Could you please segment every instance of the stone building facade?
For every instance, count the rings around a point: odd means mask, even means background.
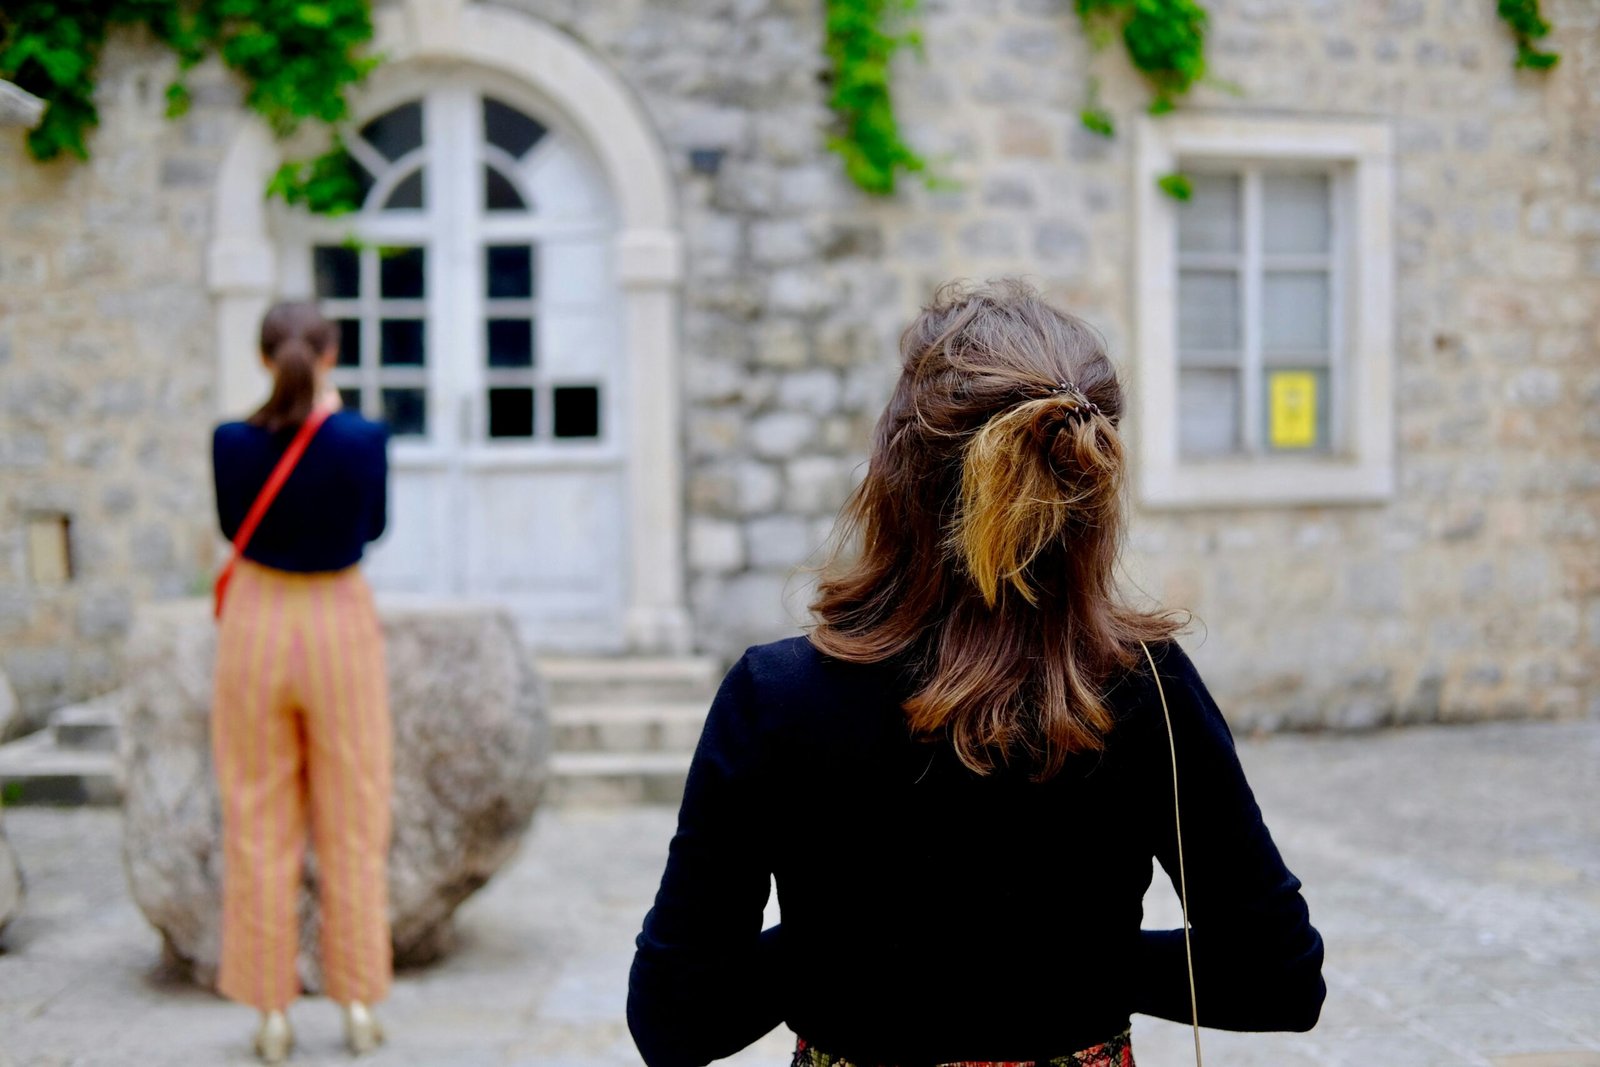
[[[1210,0],[1212,85],[1167,119],[1140,119],[1147,92],[1117,51],[1092,54],[1068,0],[924,0],[924,54],[896,60],[897,111],[942,181],[878,200],[856,191],[829,152],[821,4],[815,0],[414,0],[377,6],[387,63],[362,103],[364,120],[419,93],[506,93],[575,144],[573,168],[606,187],[613,333],[605,418],[617,433],[615,501],[592,512],[596,527],[621,524],[614,556],[572,562],[617,575],[615,610],[589,651],[701,651],[723,656],[801,625],[812,559],[862,462],[867,435],[895,376],[896,333],[940,281],[1020,274],[1103,330],[1135,396],[1130,584],[1199,618],[1189,643],[1231,717],[1248,726],[1351,725],[1446,718],[1600,715],[1600,10],[1582,0],[1546,0],[1560,66],[1545,75],[1513,70],[1514,46],[1489,0]],[[0,665],[33,713],[114,684],[117,644],[136,603],[199,590],[218,555],[210,508],[207,431],[259,389],[249,350],[253,317],[273,294],[311,285],[304,235],[254,193],[271,152],[223,70],[204,69],[187,118],[162,117],[172,60],[134,36],[110,43],[101,64],[101,122],[88,163],[33,164],[15,131],[0,138]],[[1333,371],[1282,381],[1338,399],[1313,456],[1188,457],[1191,385],[1189,354],[1172,355],[1171,334],[1219,328],[1174,280],[1233,261],[1182,250],[1217,233],[1153,191],[1153,165],[1167,159],[1209,177],[1201,198],[1259,239],[1241,261],[1246,348],[1295,325],[1271,325],[1285,279],[1271,275],[1279,209],[1306,189],[1326,191],[1340,253],[1297,258],[1302,281],[1331,262],[1313,300],[1330,329]],[[550,516],[489,503],[481,525],[419,547],[414,567],[448,570],[478,537],[512,545]],[[1279,443],[1273,356],[1258,354],[1233,431],[1269,454]],[[529,481],[483,499],[600,500],[581,472],[565,483]],[[1077,118],[1091,74],[1121,127],[1111,140],[1085,132]],[[56,581],[39,558],[64,531],[72,575]],[[418,494],[431,515],[474,497]],[[1310,167],[1312,186],[1272,182]],[[483,424],[464,400],[457,430]]]

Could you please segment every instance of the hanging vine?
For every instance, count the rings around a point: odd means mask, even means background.
[[[1094,49],[1102,50],[1120,35],[1132,65],[1141,72],[1155,93],[1147,110],[1155,116],[1172,111],[1180,98],[1206,76],[1205,39],[1210,16],[1196,0],[1075,0],[1076,10]],[[1091,78],[1080,120],[1085,129],[1102,136],[1115,136],[1115,120],[1100,99],[1098,80]],[[1177,200],[1188,200],[1193,190],[1187,177],[1178,172],[1160,177],[1158,187]]]
[[[920,35],[906,26],[917,7],[918,0],[826,0],[826,54],[831,63],[832,88],[830,102],[840,129],[828,142],[828,147],[842,158],[847,175],[863,190],[878,195],[893,195],[899,174],[925,172],[926,162],[903,140],[894,111],[889,80],[892,55],[902,47],[920,48]]]
[[[1105,48],[1115,36],[1120,35],[1133,65],[1143,74],[1155,93],[1149,108],[1151,115],[1172,111],[1178,101],[1207,71],[1204,49],[1209,17],[1196,0],[1075,0],[1076,10],[1096,51]],[[1099,102],[1097,82],[1091,81],[1088,102],[1080,117],[1087,129],[1108,136],[1114,133],[1114,120]]]
[[[378,61],[362,54],[374,33],[367,0],[14,0],[0,9],[0,76],[45,99],[49,107],[26,141],[35,159],[88,158],[87,136],[99,123],[93,86],[101,49],[113,27],[142,27],[179,56],[181,73],[167,91],[169,116],[182,115],[191,104],[187,75],[213,52],[244,80],[247,105],[261,115],[279,138],[288,138],[309,122],[335,127],[349,118],[348,90],[362,81]],[[891,57],[902,47],[921,47],[918,32],[908,27],[919,0],[826,0],[826,46],[832,85],[829,102],[839,127],[827,146],[841,157],[850,180],[871,194],[892,195],[900,175],[926,172],[926,162],[904,141],[895,115],[890,84]],[[1207,72],[1204,44],[1210,18],[1198,0],[1074,0],[1077,13],[1097,50],[1120,35],[1130,60],[1152,86],[1151,114],[1167,113]],[[269,182],[268,194],[317,212],[335,214],[358,208],[361,179],[336,133],[332,148],[317,158],[286,161]],[[1560,60],[1535,44],[1551,31],[1537,0],[1497,0],[1497,12],[1517,37],[1517,67],[1546,71]],[[1114,136],[1115,120],[1100,99],[1098,81],[1091,79],[1080,122],[1095,134]],[[1179,173],[1159,179],[1167,193],[1185,199],[1189,182]]]
[[[30,153],[41,162],[67,155],[88,159],[88,134],[100,123],[93,96],[97,64],[109,31],[119,27],[142,27],[177,54],[181,72],[167,91],[169,117],[183,115],[190,105],[189,72],[209,55],[215,54],[246,83],[245,104],[264,118],[276,136],[287,139],[308,122],[333,126],[350,118],[348,90],[362,81],[378,61],[360,53],[373,36],[368,0],[199,0],[13,0],[0,9],[0,75],[49,102],[40,124],[27,135]],[[332,151],[313,160],[286,162],[270,183],[269,193],[329,214],[354,209],[359,190],[338,141]]]
[[[1533,43],[1550,32],[1551,26],[1542,16],[1539,0],[1498,0],[1497,12],[1515,34],[1518,51],[1516,66],[1523,69],[1546,70],[1555,66],[1560,58],[1558,54],[1539,50]]]

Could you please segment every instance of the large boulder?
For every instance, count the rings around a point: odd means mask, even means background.
[[[0,932],[16,915],[22,906],[23,888],[20,868],[4,831],[3,810],[0,810]],[[0,671],[0,742],[6,741],[13,729],[17,708],[15,696],[4,673]]]
[[[392,848],[389,859],[390,915],[397,965],[428,963],[448,948],[452,913],[512,856],[534,813],[546,782],[550,737],[543,686],[509,616],[498,610],[477,605],[379,601],[387,648],[395,747]],[[134,900],[164,938],[168,960],[186,966],[200,984],[213,985],[219,950],[222,861],[219,806],[208,741],[216,629],[205,601],[180,601],[140,608],[127,646],[127,714],[122,745],[125,778],[124,859]],[[317,956],[316,861],[309,851],[302,901],[301,977],[308,991],[321,987]]]
[[[0,933],[21,909],[23,898],[23,884],[20,866],[5,834],[3,817],[5,813],[0,809]]]
[[[21,732],[22,724],[17,699],[6,675],[0,670],[0,743],[7,741],[15,734]]]

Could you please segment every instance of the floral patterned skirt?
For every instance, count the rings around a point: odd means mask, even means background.
[[[956,1061],[938,1064],[937,1067],[1136,1067],[1132,1052],[1130,1031],[1125,1030],[1111,1040],[1080,1051],[1044,1060],[1016,1061]],[[812,1047],[803,1038],[798,1040],[791,1067],[890,1067],[888,1065],[859,1064],[842,1057],[835,1056]]]

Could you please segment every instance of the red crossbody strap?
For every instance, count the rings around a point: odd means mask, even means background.
[[[215,614],[220,617],[224,594],[231,575],[267,511],[301,459],[311,440],[332,412],[329,408],[316,407],[306,418],[266,481],[234,536],[232,555],[218,577],[215,592]]]

